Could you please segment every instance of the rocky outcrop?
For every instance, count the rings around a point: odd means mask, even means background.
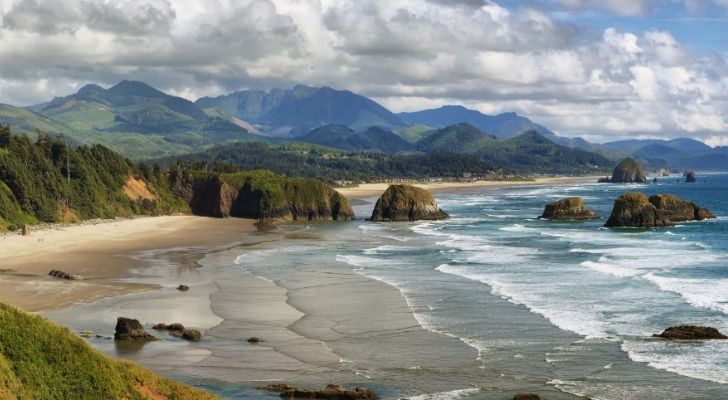
[[[173,323],[168,325],[163,323],[160,323],[153,326],[153,329],[158,330],[164,330],[168,331],[170,336],[181,338],[192,341],[196,341],[200,340],[202,336],[201,332],[195,329],[190,329],[179,323]]]
[[[230,174],[206,174],[200,173],[174,181],[173,192],[187,201],[194,214],[222,218],[231,217],[252,218],[267,222],[307,220],[351,220],[355,218],[353,211],[347,199],[332,188],[317,179],[288,178],[265,171]]]
[[[576,221],[597,219],[601,217],[597,213],[590,209],[586,208],[583,199],[580,197],[571,197],[555,201],[546,205],[543,214],[538,218],[543,219],[565,221]]]
[[[70,274],[66,272],[58,270],[52,270],[50,271],[49,271],[48,275],[57,278],[67,280],[84,280],[85,278],[79,275]]]
[[[519,393],[518,395],[517,393],[513,400],[541,400],[540,396],[536,394],[524,393]]]
[[[685,178],[687,183],[694,183],[697,181],[695,172],[694,171],[690,171],[685,174]]]
[[[114,339],[122,341],[134,341],[139,340],[148,341],[157,340],[156,337],[147,333],[141,323],[137,320],[123,317],[118,317],[115,329]]]
[[[270,384],[263,386],[257,388],[260,390],[271,391],[280,393],[280,397],[286,399],[314,399],[337,400],[375,400],[380,398],[375,392],[362,388],[349,389],[339,385],[327,385],[324,389],[311,390],[299,388],[285,384]]]
[[[690,325],[679,325],[681,326],[668,327],[663,333],[652,335],[656,337],[673,340],[723,340],[728,339],[728,336],[725,336],[716,329],[711,327],[707,327]]]
[[[429,220],[440,220],[449,218],[448,214],[439,208],[431,194],[423,189],[408,185],[391,185],[379,199],[376,204],[370,219],[372,221],[406,221]]]
[[[647,182],[646,176],[639,163],[635,160],[628,157],[621,161],[614,169],[611,178],[602,178],[597,181],[601,183],[643,183]]]
[[[189,286],[182,284],[180,284],[177,288],[178,291],[187,291],[189,290]]]
[[[639,227],[643,228],[672,226],[676,222],[702,220],[715,217],[710,211],[691,202],[682,200],[675,196],[665,194],[648,197],[641,193],[634,192],[624,194],[616,200],[610,217],[606,223],[605,227]]]

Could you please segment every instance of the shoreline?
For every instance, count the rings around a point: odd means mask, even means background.
[[[0,247],[3,251],[0,257],[0,301],[7,302],[30,312],[61,308],[84,302],[95,301],[105,298],[154,289],[158,285],[134,283],[125,280],[132,277],[131,270],[144,266],[139,260],[134,258],[133,253],[166,248],[232,243],[243,234],[253,231],[255,221],[243,219],[220,219],[191,216],[160,216],[67,225],[35,230],[29,236],[5,235],[0,238]],[[82,276],[83,280],[64,280],[48,276],[48,272],[53,269]],[[200,231],[204,231],[206,235],[194,235]]]
[[[525,186],[552,185],[585,184],[583,183],[596,183],[598,178],[603,177],[600,175],[588,176],[540,177],[530,181],[491,181],[483,180],[471,182],[450,181],[446,182],[429,182],[425,183],[415,182],[400,182],[427,190],[433,193],[445,193],[487,188],[498,189]],[[399,183],[365,183],[354,187],[335,188],[338,192],[351,200],[358,200],[367,198],[380,196],[390,185]]]

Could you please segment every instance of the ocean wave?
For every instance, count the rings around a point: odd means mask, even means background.
[[[673,278],[656,275],[655,273],[645,274],[643,278],[652,283],[662,291],[678,294],[686,302],[696,307],[728,314],[728,279],[697,279]]]
[[[724,384],[728,384],[728,366],[725,362],[725,354],[726,348],[725,344],[718,341],[708,342],[701,342],[697,345],[690,343],[677,343],[660,340],[624,340],[621,346],[622,350],[626,352],[632,361],[646,363],[653,368],[667,371],[693,378]]]
[[[465,389],[455,390],[447,392],[443,392],[431,394],[426,394],[413,396],[406,398],[409,400],[454,400],[480,393],[482,389],[476,388],[469,389]]]

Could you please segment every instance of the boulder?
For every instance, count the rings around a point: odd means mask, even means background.
[[[115,329],[114,340],[129,341],[141,340],[148,341],[157,340],[157,338],[147,333],[142,325],[138,320],[124,317],[118,317]]]
[[[689,183],[694,183],[698,180],[696,180],[696,175],[694,171],[690,171],[685,174],[686,182]]]
[[[189,286],[181,284],[177,287],[178,292],[179,291],[187,291],[189,290]]]
[[[276,383],[272,384],[268,384],[263,386],[259,386],[255,388],[259,390],[260,390],[280,393],[285,391],[290,390],[296,389],[296,387],[286,384],[280,383]]]
[[[28,225],[23,225],[22,228],[22,235],[25,236],[30,236],[31,232],[31,227]]]
[[[378,395],[374,392],[363,388],[348,389],[340,385],[327,385],[325,388],[316,390],[311,390],[296,388],[295,387],[285,390],[280,393],[280,397],[286,399],[296,398],[307,399],[345,400],[372,400],[379,399]]]
[[[56,278],[68,280],[82,280],[85,278],[81,277],[83,276],[70,274],[63,271],[57,270],[53,270],[49,271],[48,275]]]
[[[513,400],[541,400],[540,396],[536,394],[524,393],[519,393],[518,395],[517,393]]]
[[[676,222],[702,220],[715,217],[710,211],[691,202],[683,200],[673,195],[668,194],[654,195],[650,197],[638,192],[625,193],[616,200],[610,217],[606,223],[605,227],[639,227],[644,228],[672,226]]]
[[[391,185],[377,201],[370,220],[379,222],[386,221],[406,221],[429,220],[440,220],[449,218],[448,214],[439,208],[431,194],[426,190],[409,185]]]
[[[160,323],[153,326],[153,329],[158,330],[180,331],[184,331],[185,329],[184,325],[183,325],[179,323],[173,323],[168,325],[163,323]]]
[[[639,163],[632,158],[627,157],[623,160],[614,168],[612,177],[608,179],[604,178],[597,180],[601,183],[643,183],[647,182],[646,176]]]
[[[716,329],[711,327],[707,327],[690,325],[679,325],[681,326],[668,327],[663,333],[652,335],[656,337],[673,340],[723,340],[728,339],[728,336],[725,336]]]
[[[182,338],[186,340],[193,341],[197,341],[201,339],[202,335],[200,331],[193,329],[185,329],[181,330],[171,330],[169,334],[172,336]]]
[[[256,337],[250,337],[247,341],[250,343],[259,343],[260,341],[260,339]]]
[[[586,207],[581,197],[571,197],[558,200],[551,203],[547,204],[542,215],[539,217],[540,219],[569,221],[590,220],[600,218],[598,214],[592,210],[587,208]]]

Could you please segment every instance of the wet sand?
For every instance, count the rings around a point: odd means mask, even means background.
[[[0,301],[9,303],[31,312],[63,307],[76,303],[92,301],[111,296],[152,289],[158,286],[124,281],[130,275],[128,270],[140,266],[139,261],[128,255],[134,252],[153,249],[220,244],[238,241],[244,235],[254,230],[253,220],[235,219],[218,219],[189,216],[165,216],[98,222],[35,230],[28,237],[11,234],[0,236]],[[83,276],[86,280],[68,281],[47,276],[52,269]]]

